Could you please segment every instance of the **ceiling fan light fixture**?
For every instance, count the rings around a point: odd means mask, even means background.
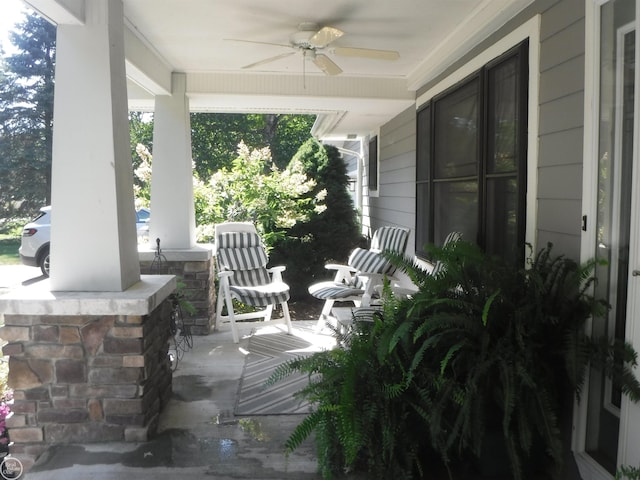
[[[310,42],[311,38],[315,35],[316,31],[298,31],[290,34],[290,41],[292,45],[304,48],[311,48],[312,46]]]

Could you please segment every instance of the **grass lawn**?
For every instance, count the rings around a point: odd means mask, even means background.
[[[0,265],[20,264],[20,258],[18,253],[18,249],[20,245],[20,237],[4,234],[0,234]]]

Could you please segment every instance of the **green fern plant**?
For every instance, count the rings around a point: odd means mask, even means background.
[[[285,446],[288,451],[293,451],[308,437],[315,433],[319,468],[323,478],[330,479],[347,472],[362,472],[372,479],[405,479],[422,478],[422,473],[434,456],[420,428],[414,428],[418,419],[406,398],[389,388],[403,373],[401,364],[390,358],[377,358],[378,340],[381,333],[390,327],[382,321],[382,315],[374,315],[370,322],[358,322],[346,336],[335,331],[339,346],[333,350],[316,353],[308,357],[294,359],[276,368],[267,383],[272,384],[296,372],[309,374],[309,384],[297,394],[315,405],[314,411],[301,422],[290,436]],[[393,308],[394,301],[385,305],[385,310]]]
[[[551,245],[530,256],[526,268],[516,268],[484,253],[478,247],[462,241],[442,248],[430,247],[432,258],[445,266],[437,275],[431,275],[412,260],[393,254],[387,256],[418,285],[418,292],[407,299],[395,299],[387,285],[383,293],[383,310],[367,323],[357,323],[353,332],[339,338],[339,348],[287,363],[274,372],[271,383],[296,371],[309,374],[310,384],[298,394],[314,403],[316,410],[295,429],[286,446],[290,451],[315,432],[320,468],[325,479],[347,470],[366,472],[368,478],[428,478],[435,467],[433,451],[447,468],[482,457],[488,434],[503,438],[506,458],[502,458],[515,480],[523,480],[542,464],[556,479],[562,476],[563,447],[559,421],[581,391],[588,363],[600,368],[634,401],[640,400],[640,385],[632,373],[637,354],[627,343],[589,338],[584,328],[589,316],[606,314],[607,304],[590,296],[595,260],[580,266],[570,259],[553,255]]]
[[[470,454],[480,457],[487,432],[498,432],[504,440],[512,474],[515,479],[525,478],[523,463],[532,459],[537,446],[542,449],[556,478],[561,477],[562,445],[559,419],[575,395],[580,393],[588,363],[601,368],[634,401],[640,399],[640,385],[632,373],[632,367],[636,365],[636,355],[630,345],[621,342],[589,338],[583,329],[589,316],[605,314],[607,305],[587,294],[593,282],[594,261],[581,265],[562,256],[553,256],[551,244],[529,258],[527,268],[515,268],[485,254],[477,247],[462,241],[443,249],[432,248],[433,257],[445,264],[444,272],[436,276],[426,275],[410,261],[396,257],[392,260],[419,285],[419,292],[404,306],[403,321],[386,345],[388,354],[401,348],[407,372],[401,383],[404,388],[416,390],[424,401],[416,405],[429,431],[432,443],[445,461]]]
[[[615,475],[614,480],[640,480],[640,467],[625,466],[621,466]]]

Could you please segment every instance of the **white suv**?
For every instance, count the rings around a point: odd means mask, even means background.
[[[30,222],[26,224],[23,230],[21,244],[19,252],[22,263],[29,266],[40,267],[42,272],[45,276],[49,276],[49,262],[51,206],[41,207],[39,214]]]
[[[30,222],[25,225],[23,229],[21,244],[19,251],[20,257],[23,264],[29,266],[40,267],[44,276],[49,276],[50,250],[50,236],[51,206],[41,207],[39,214]],[[148,224],[150,216],[150,210],[146,208],[140,208],[136,213],[136,221],[138,240],[140,242],[148,241]]]

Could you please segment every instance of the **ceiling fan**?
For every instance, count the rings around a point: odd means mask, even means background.
[[[279,44],[246,40],[230,39],[250,43],[271,45],[290,48],[293,50],[243,66],[242,69],[248,69],[263,65],[301,52],[304,59],[309,59],[323,72],[327,75],[338,75],[344,71],[330,58],[324,52],[332,53],[338,56],[367,58],[385,60],[396,60],[400,57],[398,51],[348,47],[329,47],[331,43],[343,36],[344,32],[334,27],[326,26],[320,28],[316,23],[307,22],[299,24],[297,31],[290,35],[289,44]]]

